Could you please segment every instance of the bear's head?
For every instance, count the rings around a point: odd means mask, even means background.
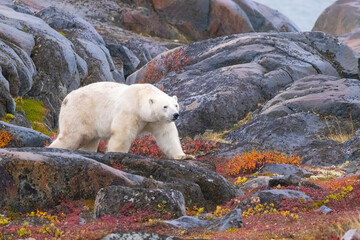
[[[179,105],[177,101],[177,97],[175,96],[171,97],[165,94],[161,95],[163,96],[159,96],[151,98],[149,100],[151,119],[155,121],[174,121],[178,119],[179,117]]]

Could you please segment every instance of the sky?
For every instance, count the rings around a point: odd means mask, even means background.
[[[255,1],[263,4],[269,7],[277,10],[285,15],[289,18],[299,27],[301,31],[311,31],[317,19],[320,15],[325,9],[337,0],[255,0]]]

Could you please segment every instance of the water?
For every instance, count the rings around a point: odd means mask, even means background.
[[[275,9],[287,16],[290,19],[299,27],[301,31],[311,31],[317,19],[320,15],[325,9],[337,0],[255,0],[255,1],[263,4],[273,9]]]

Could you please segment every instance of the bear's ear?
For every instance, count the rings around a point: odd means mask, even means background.
[[[173,98],[176,100],[174,101],[178,101],[178,100],[177,96],[174,95]]]
[[[149,103],[152,104],[154,103],[154,100],[153,99],[149,99]]]

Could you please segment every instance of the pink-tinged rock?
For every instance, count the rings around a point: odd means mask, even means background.
[[[349,229],[341,239],[342,240],[360,240],[360,234],[357,229],[351,229],[350,231]]]

